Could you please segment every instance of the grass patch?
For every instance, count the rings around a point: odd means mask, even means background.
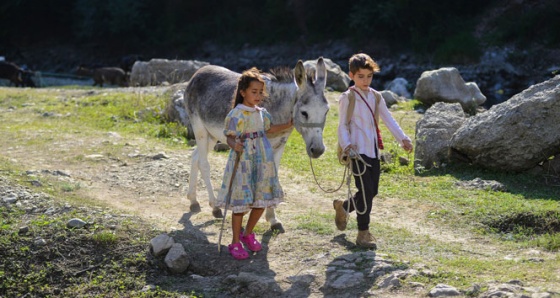
[[[332,235],[335,230],[332,223],[332,214],[319,213],[310,211],[308,213],[301,215],[295,217],[297,224],[296,229],[301,230],[305,230],[313,232],[319,235]]]
[[[548,233],[541,235],[530,241],[531,244],[537,247],[539,247],[545,250],[558,252],[559,250],[560,252],[560,233],[556,233],[550,234],[551,233]]]
[[[7,131],[19,133],[27,131],[47,130],[59,133],[71,133],[84,130],[119,131],[119,133],[148,135],[155,138],[172,139],[179,139],[182,143],[186,142],[187,129],[175,123],[167,123],[162,115],[168,100],[168,95],[163,95],[128,92],[75,91],[69,96],[55,96],[56,92],[49,92],[44,89],[39,92],[33,90],[23,91],[5,88],[0,90],[0,105],[11,108],[14,115],[24,115],[33,114],[31,118],[27,116],[21,121],[15,120],[7,127]]]
[[[117,237],[115,233],[111,231],[103,231],[98,233],[97,233],[92,236],[93,241],[99,245],[106,246],[115,245],[118,241]]]

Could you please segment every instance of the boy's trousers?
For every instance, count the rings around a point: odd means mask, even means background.
[[[378,158],[371,158],[363,154],[360,154],[361,158],[372,167],[365,166],[361,161],[353,158],[353,169],[354,173],[362,173],[364,170],[364,165],[366,168],[365,172],[360,176],[354,175],[355,185],[358,190],[352,198],[358,211],[357,216],[358,230],[364,231],[369,229],[370,219],[370,215],[372,207],[373,198],[377,195],[380,176],[380,162]],[[350,201],[346,200],[343,205],[344,208],[350,212],[355,211],[354,205]],[[364,206],[364,192],[365,194],[365,200],[366,206]],[[362,180],[363,182],[363,192],[362,189]]]

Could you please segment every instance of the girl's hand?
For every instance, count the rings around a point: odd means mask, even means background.
[[[267,134],[275,133],[286,130],[292,127],[293,125],[293,118],[291,118],[290,121],[284,124],[271,125],[269,129],[269,130],[266,131]]]
[[[232,136],[227,136],[227,143],[231,149],[239,153],[243,152],[243,142],[238,138],[236,138]]]
[[[235,151],[239,153],[242,153],[243,151],[243,147],[244,147],[242,142],[238,139],[236,139],[234,148],[232,149]]]

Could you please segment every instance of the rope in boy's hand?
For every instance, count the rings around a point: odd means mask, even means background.
[[[346,150],[346,154],[349,158],[354,159],[356,159],[359,155],[353,147],[353,145],[350,145]]]

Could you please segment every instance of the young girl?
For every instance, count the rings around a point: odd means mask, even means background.
[[[266,95],[264,81],[261,77],[258,69],[254,67],[243,72],[239,79],[233,102],[233,108],[226,117],[224,133],[227,138],[227,143],[232,148],[226,165],[221,188],[218,195],[219,207],[225,207],[230,181],[233,177],[229,207],[232,211],[232,227],[233,237],[232,242],[228,247],[230,254],[236,259],[248,259],[248,253],[243,249],[242,243],[250,250],[256,252],[262,249],[261,244],[255,239],[254,228],[266,208],[278,205],[283,197],[283,192],[279,183],[271,145],[265,134],[286,130],[292,126],[292,122],[279,125],[271,125],[271,116],[265,109],[258,106]],[[248,211],[250,214],[243,234],[241,229],[243,217]],[[238,167],[235,166],[237,154],[239,156]],[[232,174],[236,167],[236,174]]]

